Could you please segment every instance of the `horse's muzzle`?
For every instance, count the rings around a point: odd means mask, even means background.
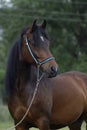
[[[51,78],[56,76],[57,74],[57,69],[53,67],[51,67],[51,70],[48,76],[48,78]]]
[[[58,69],[56,67],[52,66],[49,70],[50,71],[46,73],[48,78],[51,78],[56,76],[58,72]]]

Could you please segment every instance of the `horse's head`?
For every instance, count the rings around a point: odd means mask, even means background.
[[[22,53],[23,59],[31,64],[36,65],[40,65],[41,70],[44,72],[45,72],[48,77],[52,77],[56,76],[57,72],[58,66],[55,60],[50,51],[49,46],[50,46],[50,42],[45,32],[46,27],[46,23],[45,19],[43,23],[41,24],[43,25],[37,25],[36,23],[36,19],[33,23],[32,27],[28,29],[26,33],[23,36],[22,51]]]

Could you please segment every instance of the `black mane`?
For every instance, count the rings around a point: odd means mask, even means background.
[[[7,68],[6,72],[5,83],[6,91],[8,96],[13,94],[15,87],[14,88],[16,81],[17,78],[18,80],[19,81],[21,80],[19,79],[18,79],[18,75],[20,79],[21,76],[26,82],[30,79],[31,81],[35,79],[34,78],[36,75],[36,68],[33,66],[32,66],[28,63],[24,61],[20,61],[19,58],[19,54],[21,54],[21,47],[24,33],[25,35],[26,33],[29,28],[27,28],[23,30],[18,40],[13,45],[10,52],[7,64]],[[41,43],[39,36],[40,36],[40,32],[46,39],[48,37],[45,34],[44,30],[40,28],[38,27],[40,26],[36,26],[39,28],[33,33],[34,34],[33,37],[34,41],[37,41],[35,42],[36,46]],[[31,71],[32,69],[32,73]],[[31,68],[32,67],[34,68]]]
[[[25,62],[26,63],[21,63],[21,68],[20,67],[19,54],[21,53],[21,49],[22,39],[23,34],[25,34],[28,28],[27,28],[23,30],[20,36],[20,37],[17,42],[14,43],[10,51],[10,52],[7,63],[7,67],[5,79],[5,84],[7,95],[9,95],[13,93],[16,80],[17,74],[19,70],[20,69],[25,68],[27,68],[26,74],[27,76],[27,73],[30,68],[29,66],[31,66],[29,64]]]

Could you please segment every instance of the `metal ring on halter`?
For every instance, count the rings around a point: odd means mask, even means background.
[[[33,53],[29,43],[28,36],[26,36],[26,44],[30,53],[36,64],[41,66],[42,65],[51,60],[55,60],[55,58],[53,57],[49,57],[40,62],[37,60]]]

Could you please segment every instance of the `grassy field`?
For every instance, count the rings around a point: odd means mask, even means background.
[[[13,123],[11,122],[1,122],[0,125],[0,130],[6,130],[13,126]],[[82,125],[82,129],[80,130],[86,130],[85,126],[87,125],[84,123]],[[60,129],[61,130],[69,130],[68,127],[64,127],[66,128]],[[35,128],[31,128],[31,130],[35,130]]]
[[[12,122],[0,122],[0,130],[6,130],[12,126]]]

